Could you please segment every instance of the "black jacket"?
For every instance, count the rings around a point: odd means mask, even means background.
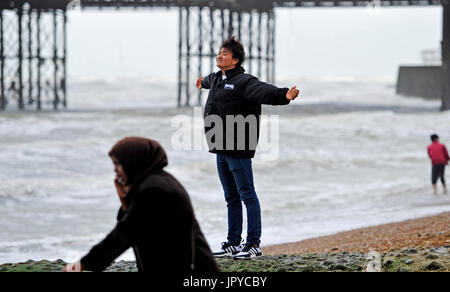
[[[125,212],[120,209],[117,219],[118,223],[105,239],[91,249],[88,255],[82,258],[81,262],[86,270],[95,271],[104,271],[113,261],[130,247],[134,249],[138,270],[142,272],[150,272],[154,275],[166,274],[177,275],[185,275],[192,272],[215,272],[219,271],[217,264],[196,220],[188,194],[180,183],[171,175],[163,170],[159,170],[149,175],[141,182],[136,183],[129,192],[127,199],[128,208]]]
[[[209,75],[204,78],[202,82],[202,88],[210,89],[209,94],[204,111],[205,125],[205,131],[210,152],[226,155],[239,158],[253,158],[255,154],[256,145],[259,138],[261,109],[261,104],[274,105],[286,105],[291,102],[286,97],[289,88],[278,88],[272,85],[260,81],[255,77],[246,73],[243,67],[238,67],[227,71],[225,71],[227,78],[223,80],[221,71]],[[230,127],[227,128],[226,117],[231,116],[235,117],[242,114],[243,119],[250,121],[253,116],[256,123],[256,127],[250,127],[248,123],[234,123],[234,134]],[[218,125],[211,116],[220,117],[223,128],[222,136],[222,140],[218,139],[214,133],[218,134],[214,128]],[[239,130],[245,131],[245,147],[238,147],[238,136]]]

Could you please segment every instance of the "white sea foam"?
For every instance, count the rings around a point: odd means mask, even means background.
[[[226,238],[226,206],[217,173],[214,155],[204,151],[174,151],[169,144],[175,129],[170,126],[171,117],[180,114],[193,114],[191,109],[176,109],[176,82],[165,80],[76,80],[70,84],[69,110],[59,112],[23,113],[10,110],[0,114],[0,205],[2,216],[0,223],[0,263],[45,258],[72,261],[83,255],[114,226],[119,203],[112,184],[113,168],[107,154],[111,146],[122,137],[134,135],[153,138],[161,142],[169,154],[169,171],[177,177],[190,193],[198,220],[210,244],[214,247]],[[442,141],[450,146],[450,112],[439,112],[440,101],[396,96],[393,82],[380,78],[310,79],[282,80],[278,83],[283,86],[298,84],[302,92],[300,99],[286,107],[264,107],[264,113],[280,114],[280,150],[279,159],[269,162],[254,159],[255,182],[263,213],[263,232],[262,243],[266,245],[298,240],[355,228],[431,215],[450,210],[450,196],[432,196],[430,188],[430,166],[426,151],[430,133],[437,132],[442,137]],[[129,251],[123,258],[133,258]]]

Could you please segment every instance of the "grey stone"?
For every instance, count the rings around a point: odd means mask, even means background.
[[[438,270],[444,267],[443,266],[443,265],[435,261],[432,262],[425,267],[426,270]]]
[[[440,247],[436,247],[438,248],[433,248],[429,250],[436,253],[444,254],[448,254],[448,250],[446,248]]]
[[[405,264],[409,265],[415,262],[414,261],[414,260],[411,259],[407,259],[403,262],[405,262]]]
[[[430,254],[426,256],[426,259],[435,259],[439,258],[439,256],[432,254]]]
[[[357,271],[362,271],[363,269],[363,267],[358,265],[354,266],[354,269]]]
[[[416,254],[418,252],[417,249],[411,248],[405,248],[407,249],[403,249],[402,252],[408,254]]]
[[[387,260],[383,263],[383,267],[388,267],[392,265],[393,263],[393,261],[389,259]]]
[[[314,272],[314,269],[312,267],[308,266],[302,266],[298,267],[298,270],[302,272]]]
[[[348,269],[345,265],[339,264],[332,264],[334,265],[330,265],[329,268],[330,270],[334,270],[345,271]]]

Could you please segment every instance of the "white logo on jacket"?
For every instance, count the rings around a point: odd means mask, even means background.
[[[224,89],[233,90],[234,90],[234,84],[225,84],[225,85]]]

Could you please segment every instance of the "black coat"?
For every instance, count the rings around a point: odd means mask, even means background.
[[[217,264],[196,220],[188,194],[180,183],[171,175],[163,170],[157,170],[133,186],[127,197],[127,209],[124,213],[121,208],[117,217],[118,223],[105,239],[91,249],[88,255],[82,258],[81,262],[86,270],[95,271],[104,271],[113,261],[130,247],[134,248],[138,270],[142,272],[150,272],[154,274],[161,274],[166,273],[183,275],[193,272],[215,272],[219,271]]]
[[[258,138],[259,140],[261,108],[261,104],[274,105],[286,105],[291,102],[286,97],[289,88],[278,88],[274,86],[260,81],[255,77],[245,73],[244,68],[239,67],[225,72],[228,79],[222,80],[222,71],[211,74],[205,77],[202,82],[202,88],[210,89],[209,94],[204,111],[205,123],[205,131],[210,152],[226,155],[239,158],[254,158],[255,152]],[[235,129],[234,133],[238,133],[238,127],[245,127],[245,148],[238,149],[238,136],[229,131],[227,133],[226,118],[227,115],[232,116],[242,115],[245,120],[251,116],[255,117],[256,123],[256,127],[252,128],[247,124],[243,123],[235,123]],[[218,116],[222,120],[223,130],[223,143],[217,141],[217,137],[210,137],[209,131],[215,127],[215,123],[209,123],[207,119],[213,115]],[[250,132],[256,139],[256,143],[250,143]],[[227,139],[232,147],[227,149]]]

